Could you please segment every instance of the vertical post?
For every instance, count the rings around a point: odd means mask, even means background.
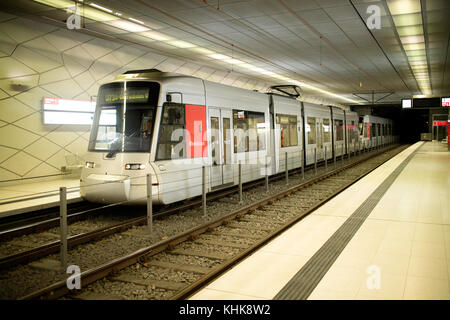
[[[334,147],[333,161],[334,163],[334,169],[336,169],[336,158],[337,146],[335,142]]]
[[[206,203],[206,166],[202,166],[202,202],[203,212],[203,216],[206,216],[206,210],[207,212]]]
[[[285,152],[285,176],[286,184],[290,183],[289,182],[288,173],[289,175],[288,170],[288,154],[289,153]]]
[[[300,151],[301,167],[302,179],[303,181],[305,177],[304,173],[304,169],[306,162],[306,160],[305,162],[303,158],[304,156],[304,151],[302,148]]]
[[[341,160],[343,166],[344,164],[344,144],[342,144],[341,147]]]
[[[266,192],[269,192],[269,183],[268,166],[268,157],[266,154],[266,162],[265,167],[266,171],[265,174],[265,178]]]
[[[67,241],[67,196],[66,198],[67,192],[66,187],[60,187],[60,231],[61,235],[60,242],[60,252],[61,266],[65,271],[67,267],[67,248],[68,250]]]
[[[152,218],[153,220],[152,211],[152,183],[151,174],[147,174],[147,227],[149,234],[152,234]]]
[[[350,142],[348,145],[349,149],[348,156],[348,162],[350,162],[351,155],[352,151],[352,148],[350,146]]]
[[[326,172],[327,170],[327,146],[325,146],[324,151],[325,168]]]
[[[243,202],[242,185],[242,165],[240,160],[239,163],[238,167],[239,181],[239,203],[241,203]]]
[[[315,147],[314,150],[314,174],[317,175],[317,147]]]

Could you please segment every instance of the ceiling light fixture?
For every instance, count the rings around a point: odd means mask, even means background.
[[[109,13],[113,13],[113,10],[110,9],[102,6],[95,3],[90,3],[89,5],[98,9],[105,11]]]
[[[129,19],[129,20],[140,24],[144,25],[146,24],[142,21],[131,17],[127,19]]]

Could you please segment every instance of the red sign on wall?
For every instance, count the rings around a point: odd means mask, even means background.
[[[448,121],[434,121],[433,124],[433,126],[444,126],[448,125]]]

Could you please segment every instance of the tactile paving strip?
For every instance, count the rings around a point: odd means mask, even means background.
[[[379,186],[353,213],[344,223],[324,244],[283,288],[274,298],[277,300],[306,300],[327,272],[372,211],[383,196],[419,149],[419,147],[406,158]]]

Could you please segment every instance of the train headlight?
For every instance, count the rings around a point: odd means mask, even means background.
[[[95,168],[95,163],[93,162],[86,162],[85,164],[85,168]]]
[[[147,167],[146,166],[145,164],[133,163],[131,164],[126,164],[125,166],[125,170],[143,170]]]

